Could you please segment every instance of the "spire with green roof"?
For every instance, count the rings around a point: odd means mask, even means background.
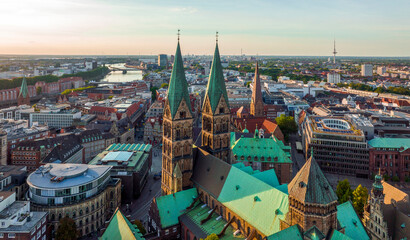
[[[26,98],[28,95],[28,89],[26,79],[27,78],[23,77],[22,83],[19,94],[19,98],[21,95],[21,97]]]
[[[216,45],[210,74],[208,82],[206,94],[205,99],[208,97],[210,102],[212,112],[214,115],[216,110],[222,96],[223,96],[229,109],[228,97],[226,89],[224,77],[223,73],[223,69],[221,63],[218,45],[218,42],[216,42]],[[204,108],[205,106],[205,100],[204,102]]]
[[[186,103],[190,112],[192,113],[187,81],[185,75],[183,61],[180,48],[179,37],[178,38],[178,42],[175,56],[174,61],[171,77],[169,84],[168,93],[167,98],[169,102],[172,119],[174,118],[177,111],[183,99]]]
[[[372,190],[373,194],[377,196],[381,196],[383,193],[383,186],[381,180],[382,182],[382,178],[380,168],[379,169],[378,175],[377,173],[375,176],[375,181],[372,186]]]

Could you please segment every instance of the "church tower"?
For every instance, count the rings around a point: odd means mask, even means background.
[[[285,221],[281,223],[281,230],[294,225],[298,224],[305,233],[314,234],[326,236],[332,229],[338,229],[337,222],[337,197],[313,156],[313,151],[311,156],[293,179],[288,186],[289,198],[289,210]]]
[[[173,66],[171,77],[169,84],[168,93],[165,103],[163,121],[162,174],[162,178],[161,187],[163,196],[183,190],[192,186],[190,179],[192,174],[193,166],[192,146],[193,144],[192,135],[193,119],[189,94],[188,93],[188,86],[184,71],[183,60],[181,54],[178,35],[178,43]]]
[[[252,95],[250,109],[250,114],[255,117],[264,117],[264,105],[262,97],[261,85],[259,75],[258,62],[256,62],[255,75],[252,88]]]
[[[383,213],[384,205],[384,198],[385,196],[383,192],[384,190],[382,182],[382,177],[379,169],[379,173],[375,177],[375,182],[373,183],[371,192],[369,196],[368,201],[364,209],[363,218],[363,222],[372,239],[388,239],[388,228],[387,223],[384,219],[384,211]]]
[[[19,94],[17,100],[18,106],[23,105],[30,105],[30,98],[28,90],[27,83],[25,77],[23,77],[22,84],[20,88]]]
[[[229,161],[229,154],[230,148],[229,149],[230,136],[230,111],[228,99],[222,68],[217,40],[210,74],[205,97],[202,109],[202,146],[211,154],[227,162]]]

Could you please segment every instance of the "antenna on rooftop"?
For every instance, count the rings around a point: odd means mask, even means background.
[[[335,38],[334,41],[334,45],[333,58],[333,63],[336,64],[336,60],[335,60],[337,52],[336,50],[335,43]]]

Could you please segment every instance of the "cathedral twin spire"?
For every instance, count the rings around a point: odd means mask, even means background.
[[[213,59],[211,69],[210,75],[209,77],[205,99],[208,97],[210,102],[212,113],[215,113],[217,107],[222,96],[224,97],[224,99],[227,103],[228,105],[228,99],[224,78],[223,71],[221,63],[219,51],[218,42],[216,42],[216,45]],[[205,100],[204,103],[205,105]]]
[[[185,75],[183,61],[181,53],[179,39],[178,35],[178,41],[171,77],[169,84],[168,93],[167,97],[170,105],[171,117],[174,118],[177,111],[180,105],[182,100],[184,100],[188,106],[189,111],[192,113],[189,94],[188,91],[188,86],[187,81]]]

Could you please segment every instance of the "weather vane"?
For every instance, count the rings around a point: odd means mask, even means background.
[[[216,31],[216,43],[218,43],[218,31]]]
[[[180,39],[180,29],[178,29],[178,34],[177,32],[178,39],[178,43]]]

